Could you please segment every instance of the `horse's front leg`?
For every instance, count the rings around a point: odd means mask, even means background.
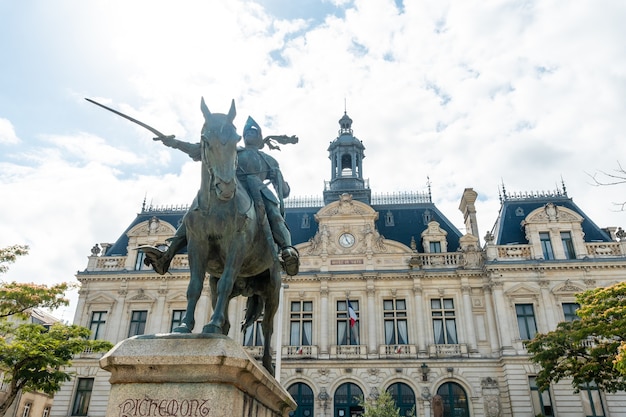
[[[226,311],[234,285],[235,280],[240,270],[242,256],[236,251],[231,251],[225,263],[224,271],[217,281],[216,291],[212,291],[212,297],[214,310],[210,320],[203,328],[202,333],[221,333],[226,334],[224,331],[224,326],[226,322]]]
[[[192,272],[187,291],[187,310],[180,326],[175,327],[173,330],[174,333],[191,333],[195,325],[195,311],[197,303],[200,297],[203,286],[204,278],[204,273],[200,276],[194,275]]]
[[[195,312],[197,304],[202,292],[207,262],[207,258],[206,251],[198,251],[193,244],[189,244],[190,280],[187,291],[187,310],[180,326],[173,329],[173,333],[191,333],[195,325]]]

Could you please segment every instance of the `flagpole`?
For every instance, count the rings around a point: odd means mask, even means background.
[[[278,324],[278,331],[276,337],[276,357],[275,378],[278,383],[280,383],[281,376],[282,358],[282,344],[283,322],[283,307],[284,289],[289,287],[289,285],[282,283],[280,289],[279,295],[278,314],[277,320]]]

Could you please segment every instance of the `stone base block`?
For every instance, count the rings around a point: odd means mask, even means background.
[[[111,373],[111,390],[106,417],[210,417],[243,416],[273,417],[286,416],[297,407],[287,391],[238,344],[226,336],[203,334],[164,334],[132,337],[121,342],[100,359],[100,366]]]

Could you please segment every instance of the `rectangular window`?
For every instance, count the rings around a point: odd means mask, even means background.
[[[408,333],[407,318],[406,303],[404,299],[399,300],[383,300],[384,318],[385,340],[385,345],[401,345],[408,344]]]
[[[32,403],[28,402],[24,404],[23,412],[22,413],[22,417],[29,417],[31,409]]]
[[[245,329],[244,335],[244,339],[243,346],[264,346],[264,339],[262,329],[262,321],[263,317],[262,316],[253,324]]]
[[[566,260],[567,259],[576,259],[576,255],[574,249],[573,243],[570,232],[562,232],[560,233]]]
[[[542,251],[544,260],[550,260],[554,259],[554,255],[549,233],[547,232],[540,232],[539,235]]]
[[[435,344],[458,344],[456,325],[455,312],[453,299],[431,299],[431,310],[433,323],[434,341]]]
[[[533,338],[537,332],[536,324],[533,306],[532,304],[515,304],[520,337],[523,340],[529,340]]]
[[[179,326],[183,323],[183,319],[185,316],[186,310],[173,310],[172,313],[172,319],[170,328],[170,332],[172,332],[174,328],[178,327]]]
[[[290,332],[290,346],[310,346],[312,343],[312,328],[313,306],[313,301],[291,301]]]
[[[430,253],[441,253],[441,243],[440,241],[436,241],[434,242],[430,242],[429,247],[430,245]]]
[[[596,384],[594,383],[590,383],[580,389],[582,397],[583,411],[586,417],[605,417],[605,413],[602,398]]]
[[[348,301],[337,301],[337,345],[359,345],[359,304],[358,300],[350,300]]]
[[[547,417],[554,416],[553,412],[553,408],[551,403],[551,399],[549,391],[540,391],[536,383],[536,376],[529,376],[529,382],[531,393],[531,399],[535,415],[542,414]]]
[[[42,414],[42,417],[49,417],[50,407],[45,407]]]
[[[131,337],[137,335],[144,335],[147,318],[147,310],[142,310],[140,311],[132,311],[131,316],[130,326],[129,330],[128,337]]]
[[[101,339],[104,335],[104,330],[106,322],[106,318],[107,312],[105,311],[94,311],[91,316],[90,327],[91,332],[90,339],[95,340]]]
[[[570,322],[576,320],[580,320],[580,318],[576,313],[576,312],[580,307],[581,306],[577,303],[563,303],[562,306],[564,314],[564,320]]]
[[[72,416],[87,416],[89,404],[93,388],[94,380],[93,378],[78,378],[78,381],[72,411]]]

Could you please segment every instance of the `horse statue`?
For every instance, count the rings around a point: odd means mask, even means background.
[[[221,333],[226,335],[231,327],[228,317],[228,304],[231,299],[240,295],[248,297],[246,315],[242,330],[253,324],[263,314],[262,327],[264,342],[262,364],[273,375],[270,343],[273,332],[273,322],[278,306],[281,283],[281,266],[277,256],[277,248],[266,238],[267,234],[257,216],[253,202],[248,193],[236,176],[237,162],[237,144],[240,139],[233,124],[236,113],[234,99],[228,114],[211,113],[202,98],[201,109],[205,120],[201,133],[200,150],[202,167],[200,188],[195,201],[183,220],[186,230],[190,277],[187,293],[187,309],[181,325],[172,331],[179,333],[190,333],[195,324],[194,313],[201,293],[206,272],[210,273],[210,285],[213,313],[208,323],[203,326],[202,333]]]

